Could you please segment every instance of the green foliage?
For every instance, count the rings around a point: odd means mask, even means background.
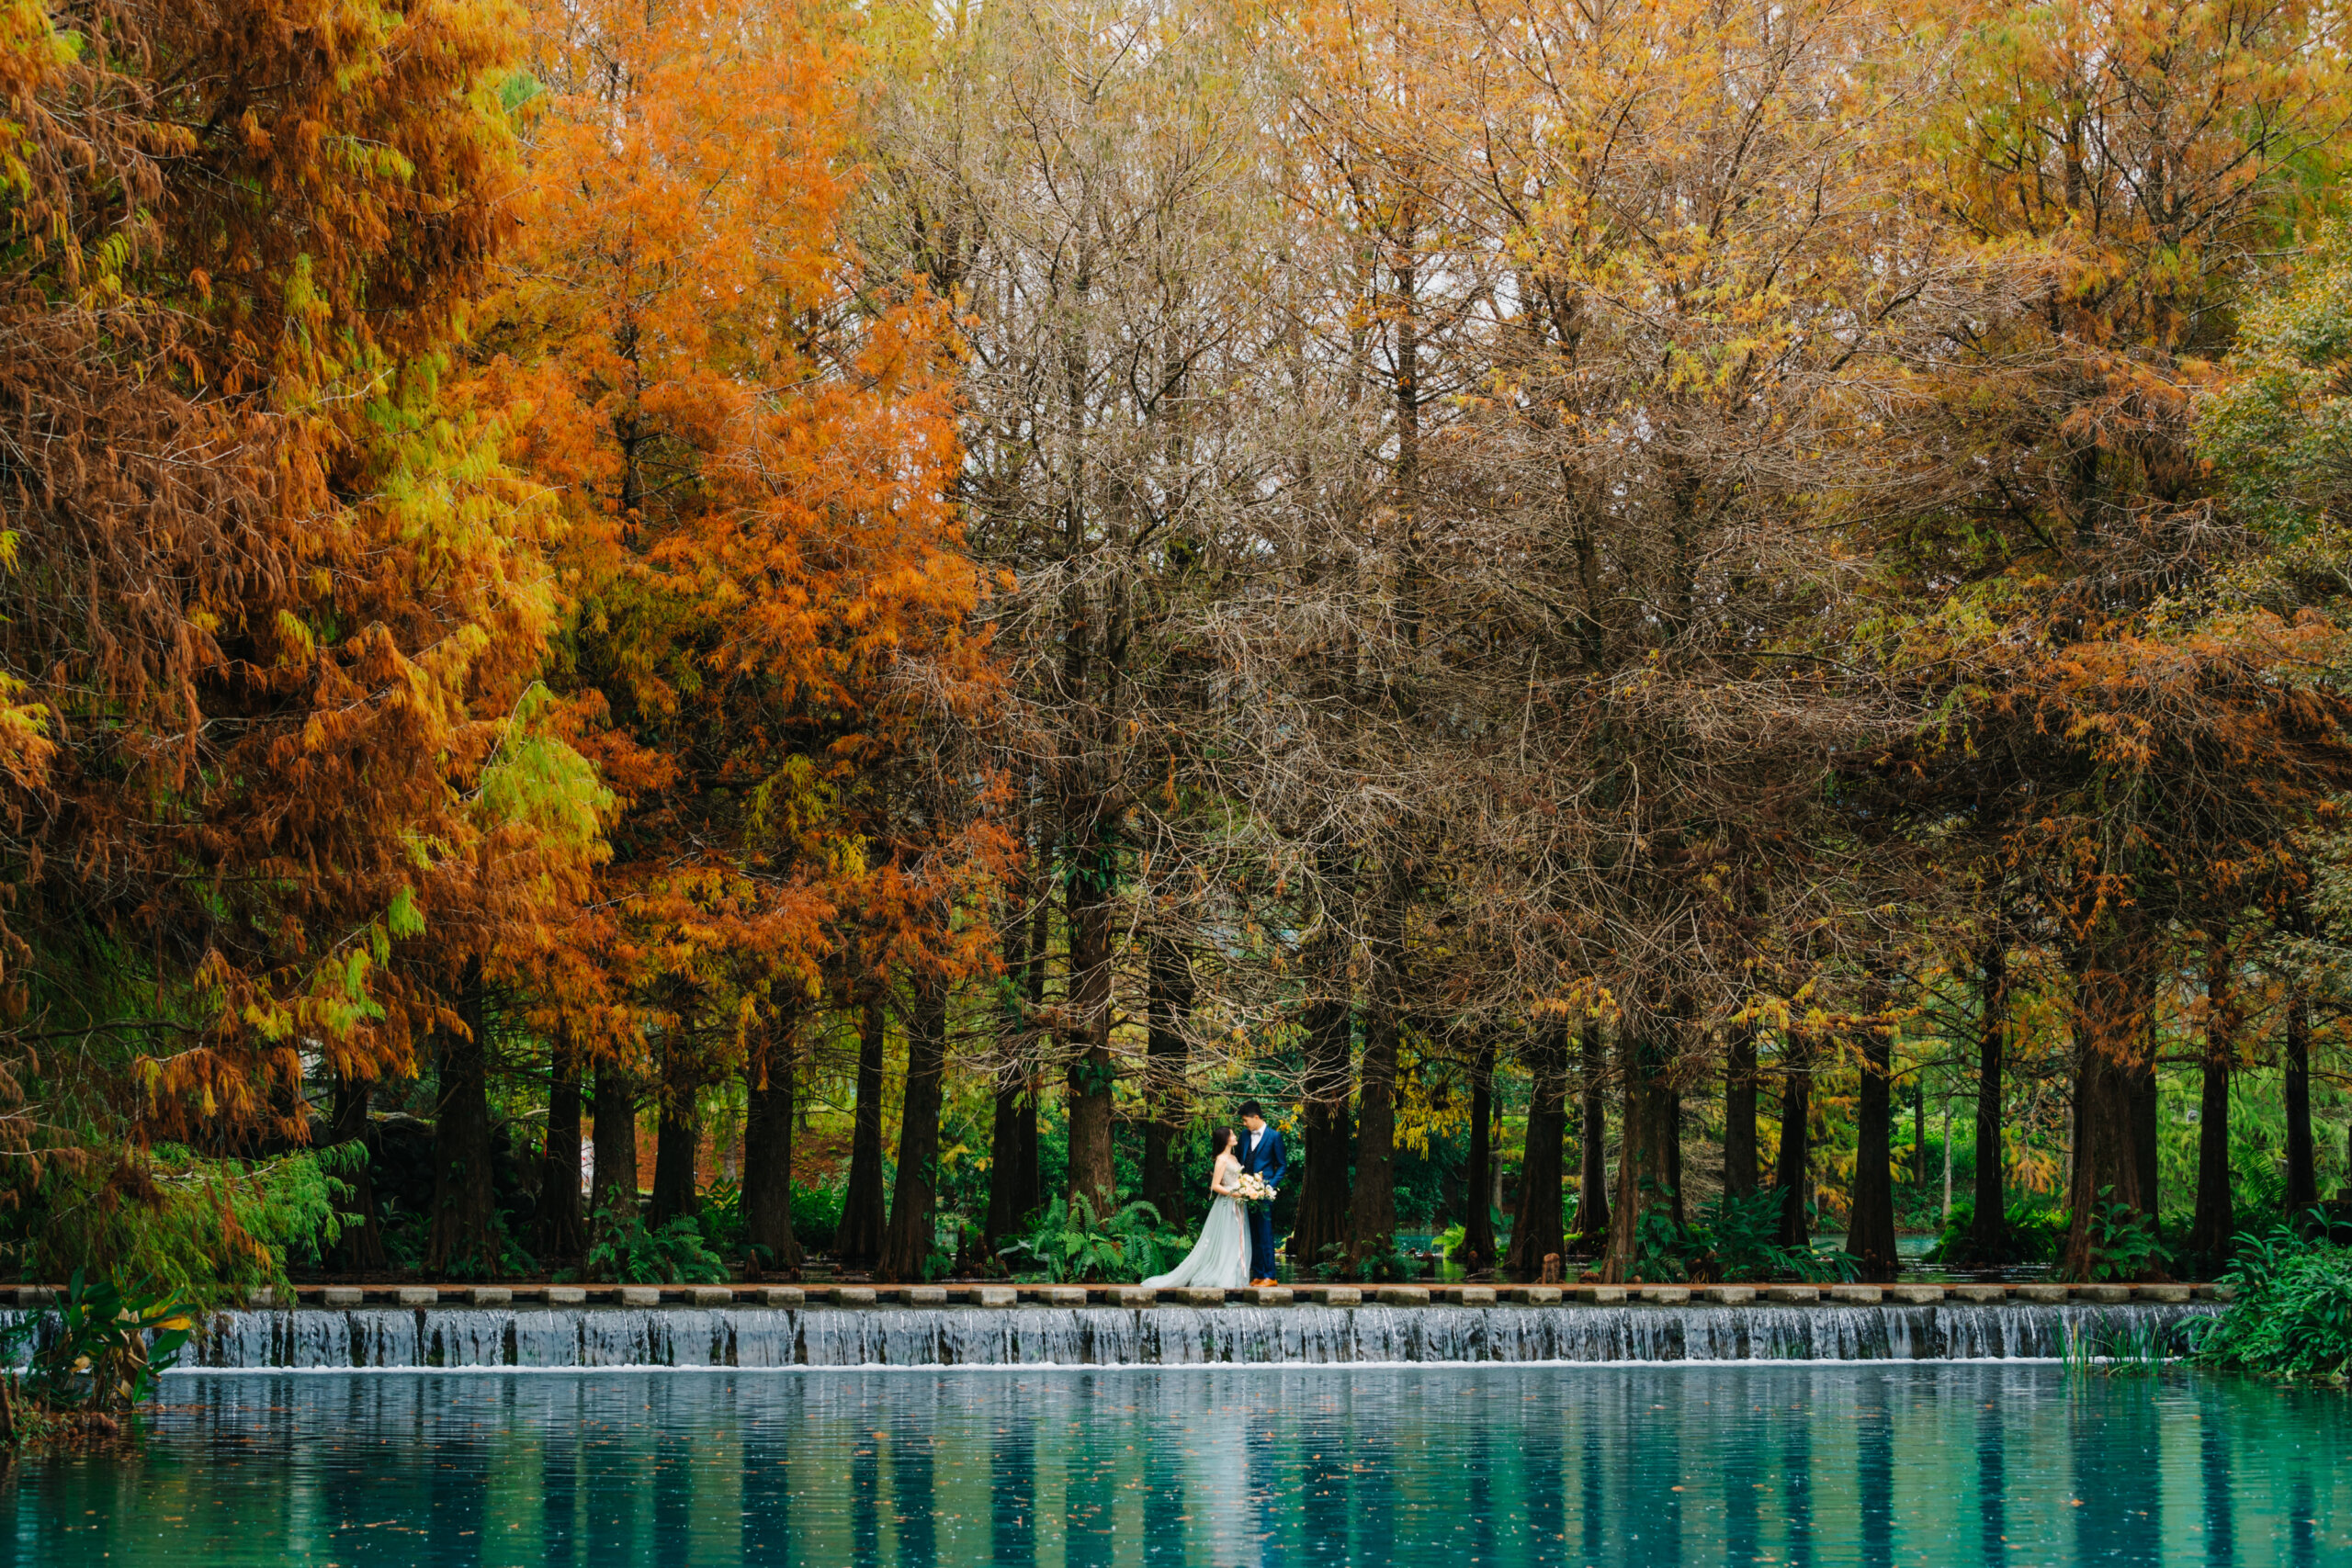
[[[720,1283],[730,1277],[725,1263],[709,1250],[695,1218],[680,1215],[657,1231],[649,1228],[634,1205],[609,1204],[595,1213],[592,1225],[592,1243],[583,1262],[582,1278],[633,1284]]]
[[[1156,1208],[1138,1200],[1099,1217],[1090,1199],[1083,1192],[1068,1201],[1057,1198],[1037,1214],[1030,1233],[999,1250],[1011,1270],[1023,1279],[1041,1276],[1053,1282],[1076,1281],[1132,1282],[1166,1270],[1164,1258],[1181,1258],[1188,1245],[1182,1236],[1161,1229]]]
[[[1970,1234],[1973,1222],[1973,1201],[1956,1201],[1933,1247],[1923,1256],[1926,1261],[1955,1265],[1995,1267],[2049,1262],[2057,1257],[2069,1224],[2068,1212],[2039,1206],[2027,1199],[2012,1201],[2006,1212],[2007,1246],[1998,1256],[1981,1256]]]
[[[744,1248],[745,1225],[740,1183],[722,1178],[713,1183],[701,1196],[694,1218],[706,1248],[716,1257],[724,1258],[740,1254]]]
[[[981,1227],[961,1215],[939,1215],[942,1222],[952,1226],[956,1239],[952,1246],[935,1243],[924,1264],[924,1279],[931,1281],[944,1279],[956,1272],[959,1260],[982,1256],[978,1250],[983,1242]]]
[[[817,1252],[831,1247],[837,1234],[845,1197],[845,1182],[821,1182],[813,1186],[794,1185],[790,1190],[791,1224],[795,1236],[805,1248]]]
[[[461,1253],[447,1259],[443,1270],[444,1278],[492,1280],[531,1277],[538,1272],[537,1259],[513,1237],[504,1212],[493,1213],[489,1224],[490,1256],[482,1258]],[[419,1258],[430,1234],[430,1216],[422,1216],[407,1239]]]
[[[2352,480],[2352,402],[2343,371],[2352,360],[2352,231],[2340,220],[2324,228],[2292,286],[2247,312],[2233,360],[2242,378],[2205,402],[2198,427],[2198,448],[2225,478],[2235,512],[2273,537],[2291,545],[2324,530],[2331,513],[2339,512]]]
[[[2160,1275],[2170,1267],[2171,1254],[2162,1242],[2153,1222],[2112,1199],[2112,1187],[2101,1187],[2091,1216],[2089,1278],[2095,1280],[2131,1280]]]
[[[2352,1249],[2307,1238],[2283,1224],[2264,1235],[2240,1234],[2233,1264],[2224,1278],[2236,1293],[2226,1312],[2199,1327],[2193,1355],[2201,1364],[2292,1381],[2321,1381],[2343,1385],[2352,1371]]]
[[[406,1208],[396,1197],[386,1195],[379,1203],[379,1234],[389,1262],[397,1269],[413,1272],[421,1268],[430,1238],[431,1215]]]
[[[197,1308],[167,1292],[142,1286],[124,1288],[107,1277],[91,1280],[78,1269],[73,1276],[55,1318],[33,1314],[0,1330],[0,1360],[6,1363],[6,1388],[0,1394],[6,1439],[17,1441],[38,1425],[28,1415],[72,1411],[110,1416],[126,1411],[153,1395],[158,1374],[175,1364],[197,1327]],[[28,1341],[35,1345],[28,1359],[23,1356]]]
[[[1645,1212],[1636,1228],[1631,1278],[1651,1282],[1792,1280],[1814,1282],[1848,1281],[1859,1277],[1860,1261],[1843,1250],[1782,1247],[1777,1240],[1781,1195],[1770,1190],[1743,1197],[1720,1193],[1691,1224],[1677,1224],[1668,1207],[1657,1205]]]
[[[340,1177],[366,1160],[366,1149],[356,1142],[261,1161],[206,1159],[179,1145],[158,1145],[142,1156],[128,1152],[114,1165],[53,1168],[44,1184],[26,1265],[35,1277],[58,1278],[74,1274],[110,1279],[135,1272],[164,1295],[206,1308],[263,1289],[285,1286],[288,1252],[332,1247],[341,1233],[339,1208],[349,1201],[349,1186]]]
[[[2168,1358],[2167,1348],[2155,1323],[2143,1317],[2125,1317],[2106,1314],[2085,1314],[2067,1322],[2060,1359],[2069,1375],[2146,1375],[2160,1371]]]
[[[1313,1266],[1313,1273],[1322,1280],[1368,1282],[1402,1280],[1417,1277],[1417,1264],[1398,1249],[1393,1234],[1377,1238],[1376,1245],[1363,1257],[1351,1264],[1344,1245],[1334,1243],[1324,1247]]]

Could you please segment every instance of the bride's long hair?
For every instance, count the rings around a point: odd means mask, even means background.
[[[1231,1128],[1220,1127],[1213,1132],[1210,1150],[1213,1162],[1236,1142],[1236,1134]]]

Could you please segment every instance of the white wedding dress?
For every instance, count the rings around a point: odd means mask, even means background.
[[[1231,1187],[1239,1174],[1238,1163],[1221,1156],[1212,1179],[1212,1201],[1194,1247],[1173,1272],[1143,1280],[1145,1288],[1203,1288],[1244,1289],[1249,1283],[1249,1245],[1241,1199],[1214,1194],[1217,1186]]]

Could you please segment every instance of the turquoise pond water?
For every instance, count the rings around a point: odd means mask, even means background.
[[[2352,1400],[2202,1376],[2073,1379],[2054,1365],[1912,1364],[1888,1366],[1275,1368],[1181,1371],[307,1374],[172,1378],[142,1447],[131,1455],[19,1462],[6,1480],[0,1563],[236,1564],[2352,1564]]]

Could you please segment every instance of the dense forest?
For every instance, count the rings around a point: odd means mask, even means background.
[[[807,0],[0,0],[0,1242],[28,1280],[103,1269],[209,1299],[310,1272],[679,1278],[699,1271],[1125,1269],[1200,1213],[1207,1132],[1255,1094],[1293,1135],[1278,1219],[1293,1270],[1379,1277],[1435,1230],[1466,1269],[1646,1279],[1833,1267],[1891,1278],[1902,1231],[1936,1230],[1951,1262],[2049,1258],[2069,1277],[2210,1272],[2255,1218],[2307,1216],[2352,1170],[2352,694],[2343,631],[2352,471],[2352,232],[2336,219],[2352,99],[2343,15],[2294,0],[2118,6],[2071,0],[1001,0],[978,7]]]

